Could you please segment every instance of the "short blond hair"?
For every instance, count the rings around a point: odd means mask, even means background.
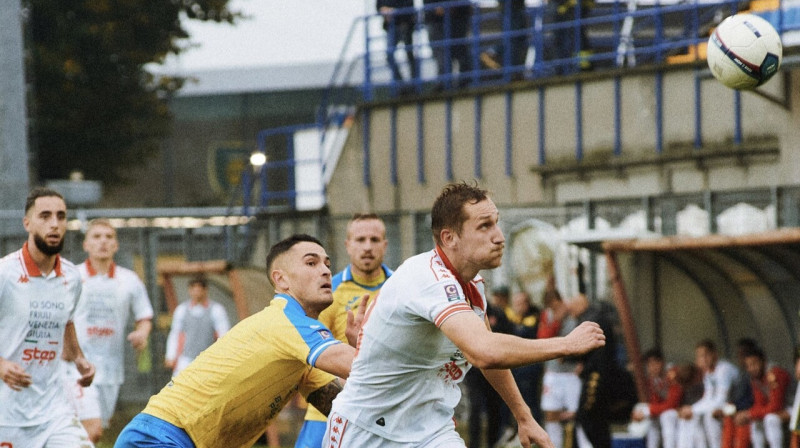
[[[89,221],[86,228],[86,234],[88,235],[89,231],[94,227],[99,226],[103,226],[111,229],[115,238],[117,237],[117,233],[116,229],[113,225],[109,219],[103,218],[96,218]]]

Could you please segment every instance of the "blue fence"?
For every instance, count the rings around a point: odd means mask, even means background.
[[[255,184],[260,185],[256,208],[298,208],[297,198],[307,194],[325,197],[325,181],[314,191],[297,187],[298,167],[317,167],[323,180],[330,176],[329,157],[331,134],[347,125],[358,103],[399,97],[499,85],[504,83],[640,65],[662,65],[674,56],[683,55],[682,61],[698,60],[697,46],[706,42],[711,29],[727,16],[750,8],[751,3],[738,0],[708,1],[633,0],[623,1],[563,0],[561,7],[554,1],[538,7],[528,7],[520,0],[504,0],[492,8],[478,7],[472,2],[462,0],[436,3],[422,8],[395,9],[390,15],[373,14],[355,19],[318,110],[316,123],[264,130],[257,135],[258,150],[267,155],[267,164],[256,170],[247,167],[242,183],[244,214],[250,216]],[[800,41],[800,1],[778,0],[752,11],[770,21],[784,38],[794,32],[794,46]],[[655,154],[661,154],[663,146],[661,106],[663,102],[660,73],[656,71]],[[583,159],[581,83],[576,81],[576,115],[575,160]],[[425,182],[422,103],[417,102],[418,182]],[[362,116],[364,170],[361,183],[371,184],[368,110]],[[481,102],[475,98],[475,178],[481,178]],[[505,175],[513,176],[510,116],[511,92],[506,95]],[[294,153],[297,134],[315,129],[318,148],[299,156]],[[617,76],[614,99],[615,129],[614,156],[622,155],[619,127],[620,89]],[[445,117],[445,146],[447,178],[452,178],[452,136],[449,117]],[[397,141],[394,131],[388,143],[392,158],[388,181],[397,184]],[[734,144],[742,141],[739,92],[735,93]],[[539,165],[547,164],[543,134],[539,139]],[[702,146],[700,115],[696,115],[695,147]],[[696,76],[695,103],[700,99],[700,77]],[[452,103],[448,98],[444,114],[450,114]],[[546,117],[543,112],[539,117],[541,130]],[[396,112],[393,108],[391,123],[396,123]],[[752,4],[769,0],[754,0]]]
[[[725,17],[747,9],[749,4],[740,0],[704,1],[699,0],[674,2],[664,1],[596,2],[592,0],[566,0],[529,8],[520,0],[500,1],[498,8],[480,8],[467,1],[435,3],[420,9],[408,8],[395,10],[392,15],[369,15],[359,19],[364,36],[362,97],[366,101],[414,93],[490,85],[517,80],[569,74],[576,72],[645,64],[662,64],[671,56],[685,53],[708,40],[709,31]],[[769,20],[780,34],[800,30],[800,3],[786,4],[777,0],[773,8],[752,12]],[[415,17],[413,40],[408,50],[402,42],[405,28],[387,17]],[[437,20],[430,17],[438,8],[444,14]],[[469,14],[457,12],[466,7]]]

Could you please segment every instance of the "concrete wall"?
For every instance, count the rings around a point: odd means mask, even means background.
[[[424,99],[419,103],[413,99],[363,106],[340,159],[328,191],[331,212],[335,214],[366,210],[389,212],[427,209],[442,186],[450,180],[476,180],[494,193],[494,200],[500,205],[551,204],[665,194],[800,184],[800,116],[799,72],[786,69],[761,89],[762,95],[751,92],[741,93],[742,145],[735,145],[734,92],[708,76],[700,79],[699,113],[695,106],[695,69],[688,67],[662,71],[662,153],[657,154],[657,77],[654,71],[636,71],[620,79],[620,128],[621,156],[615,156],[614,78],[599,76],[583,78],[580,94],[573,79],[549,84],[515,84],[495,90]],[[446,165],[446,102],[451,102],[452,177],[448,179]],[[581,100],[583,159],[576,161],[576,105]],[[511,99],[511,160],[506,161],[506,98]],[[392,114],[396,114],[396,185],[391,180]],[[476,176],[475,113],[480,113],[480,170]],[[544,114],[544,149],[546,165],[538,166],[540,142],[539,115]],[[368,138],[369,184],[364,183],[364,135]],[[695,114],[700,113],[702,145],[695,148]],[[418,159],[420,152],[424,169],[421,174]],[[422,114],[422,130],[418,125],[418,113]],[[417,145],[420,131],[422,146]]]

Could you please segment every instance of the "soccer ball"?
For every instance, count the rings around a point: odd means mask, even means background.
[[[782,58],[782,46],[780,36],[768,21],[756,15],[741,13],[729,17],[722,21],[709,38],[707,53],[708,66],[715,78],[728,87],[735,89],[752,89],[767,82],[779,69]]]

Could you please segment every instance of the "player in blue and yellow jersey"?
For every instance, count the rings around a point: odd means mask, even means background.
[[[319,320],[333,331],[334,336],[344,342],[348,311],[356,311],[363,296],[368,295],[372,298],[393,272],[382,263],[387,246],[385,224],[377,214],[355,214],[348,223],[345,245],[351,263],[333,277],[333,304],[320,313]],[[294,448],[317,448],[321,447],[326,427],[326,416],[309,404],[303,425]]]
[[[309,235],[294,235],[274,245],[267,257],[267,273],[277,293],[267,308],[243,320],[196,358],[191,364],[150,399],[146,408],[129,423],[116,441],[115,448],[150,446],[182,448],[226,447],[251,447],[264,431],[265,426],[298,392],[325,414],[329,412],[332,400],[342,387],[336,377],[344,378],[348,376],[355,349],[333,337],[330,331],[315,318],[333,302],[330,261],[320,242]],[[357,335],[357,319],[352,319],[346,335],[353,344]]]

